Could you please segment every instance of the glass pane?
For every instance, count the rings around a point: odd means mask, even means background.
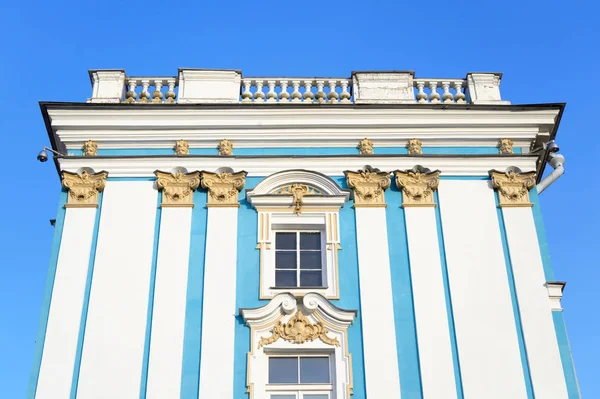
[[[300,251],[300,269],[321,269],[321,251]]]
[[[269,383],[298,383],[298,358],[292,357],[269,357]]]
[[[290,271],[288,270],[276,270],[276,278],[275,285],[278,287],[297,287],[297,275],[295,270]]]
[[[310,249],[317,250],[321,249],[321,242],[320,233],[300,233],[300,249]]]
[[[327,399],[330,397],[326,394],[305,394],[304,396],[303,394],[303,399]],[[286,397],[285,399],[287,399]]]
[[[270,399],[296,399],[296,396],[294,395],[280,394],[270,395]],[[325,395],[324,399],[327,399],[327,395]],[[321,399],[319,398],[314,398],[317,399]],[[321,395],[316,395],[319,396]],[[305,397],[307,397],[306,395]]]
[[[329,372],[329,357],[304,357],[300,359],[300,383],[330,383]]]
[[[280,232],[276,233],[276,249],[296,249],[296,233],[283,233]]]
[[[300,287],[318,287],[322,286],[322,271],[301,271],[300,276]]]
[[[297,260],[297,253],[294,251],[276,251],[276,268],[284,268],[295,269]]]

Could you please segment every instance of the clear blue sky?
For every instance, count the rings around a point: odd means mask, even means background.
[[[48,140],[37,101],[83,101],[92,94],[87,72],[91,68],[124,68],[133,75],[175,75],[177,67],[240,68],[246,76],[349,76],[351,70],[378,69],[413,69],[421,77],[463,77],[467,71],[503,71],[502,96],[515,104],[568,102],[557,140],[566,159],[566,174],[541,196],[551,253],[557,279],[567,281],[563,307],[583,397],[600,398],[600,295],[600,267],[596,250],[600,247],[598,162],[600,131],[592,120],[598,118],[600,37],[597,15],[599,8],[591,1],[443,1],[262,1],[178,2],[66,1],[5,1],[0,7],[0,74],[3,78],[0,106],[2,193],[0,197],[0,305],[0,397],[9,399],[24,397],[31,367],[53,232],[48,220],[55,217],[60,183],[52,163],[40,164],[35,155]]]

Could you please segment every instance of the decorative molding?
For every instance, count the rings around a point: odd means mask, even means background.
[[[98,194],[105,188],[108,172],[104,171],[96,173],[90,173],[85,169],[79,174],[66,171],[61,171],[62,183],[63,187],[68,190],[68,198],[65,207],[98,208]]]
[[[156,184],[157,184],[157,188],[163,192],[161,207],[193,207],[193,192],[200,186],[200,172],[197,171],[189,173],[185,173],[178,171],[175,173],[163,172],[158,170],[154,172],[157,177]]]
[[[557,311],[562,311],[561,301],[563,294],[564,288],[567,284],[565,282],[553,281],[551,282],[547,282],[546,285],[548,292],[550,303],[551,309]]]
[[[319,339],[328,345],[341,346],[337,338],[331,338],[327,336],[328,331],[319,320],[317,323],[310,323],[299,309],[296,314],[285,324],[280,322],[271,330],[272,336],[261,339],[258,345],[259,350],[262,347],[273,343],[280,339],[297,344],[301,344]]]
[[[97,156],[98,145],[96,141],[90,140],[88,140],[84,143],[83,148],[83,155],[86,156]]]
[[[225,156],[229,156],[233,155],[233,144],[230,140],[224,139],[219,142],[218,147],[219,155]]]
[[[303,184],[294,183],[289,185],[284,186],[274,191],[273,194],[280,195],[293,195],[293,205],[295,214],[300,215],[302,211],[303,201],[304,195],[321,195],[320,191],[314,187]]]
[[[245,171],[234,173],[224,171],[219,173],[214,173],[203,171],[201,181],[202,187],[209,190],[207,205],[209,207],[213,206],[228,207],[239,207],[238,194],[240,190],[244,187],[245,182],[245,178],[247,174]]]
[[[359,149],[359,153],[362,155],[369,155],[373,154],[373,143],[370,139],[366,138],[365,138],[361,140],[360,141],[357,148]]]
[[[517,168],[510,168],[505,172],[494,170],[489,171],[493,188],[497,190],[499,195],[499,207],[530,207],[534,205],[529,200],[529,190],[535,186],[536,178],[536,172],[522,172]]]
[[[382,172],[377,169],[368,169],[356,172],[350,171],[344,171],[347,181],[348,187],[354,190],[354,207],[385,207],[384,191],[390,186],[391,180],[388,172]]]
[[[394,171],[397,187],[402,190],[403,196],[403,207],[435,207],[435,202],[433,192],[438,189],[440,171],[431,171],[418,165],[412,169],[404,171]]]
[[[411,155],[415,155],[422,154],[422,143],[419,139],[413,138],[408,140],[407,149],[408,147],[408,154]]]
[[[512,139],[504,138],[499,140],[498,145],[500,155],[501,154],[513,154],[513,143]]]
[[[177,140],[174,148],[175,150],[176,155],[189,155],[189,145],[188,141],[181,139],[183,140]]]

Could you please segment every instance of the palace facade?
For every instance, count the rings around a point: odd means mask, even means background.
[[[580,398],[560,304],[564,284],[554,277],[543,225],[539,194],[563,173],[563,159],[554,140],[565,104],[512,104],[500,96],[501,73],[468,73],[464,79],[419,79],[410,71],[354,71],[349,78],[246,78],[237,70],[180,69],[176,77],[130,77],[122,70],[91,70],[92,96],[84,103],[41,102],[41,106],[62,186],[39,335],[28,397],[39,399],[366,399],[567,399]],[[547,166],[552,173],[541,179]]]

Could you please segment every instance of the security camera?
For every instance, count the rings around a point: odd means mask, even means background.
[[[551,153],[555,153],[559,151],[560,149],[557,143],[553,140],[543,144],[544,149],[545,149]]]
[[[44,149],[42,150],[41,150],[37,156],[37,159],[42,163],[47,161],[48,159],[48,154],[46,150]]]

